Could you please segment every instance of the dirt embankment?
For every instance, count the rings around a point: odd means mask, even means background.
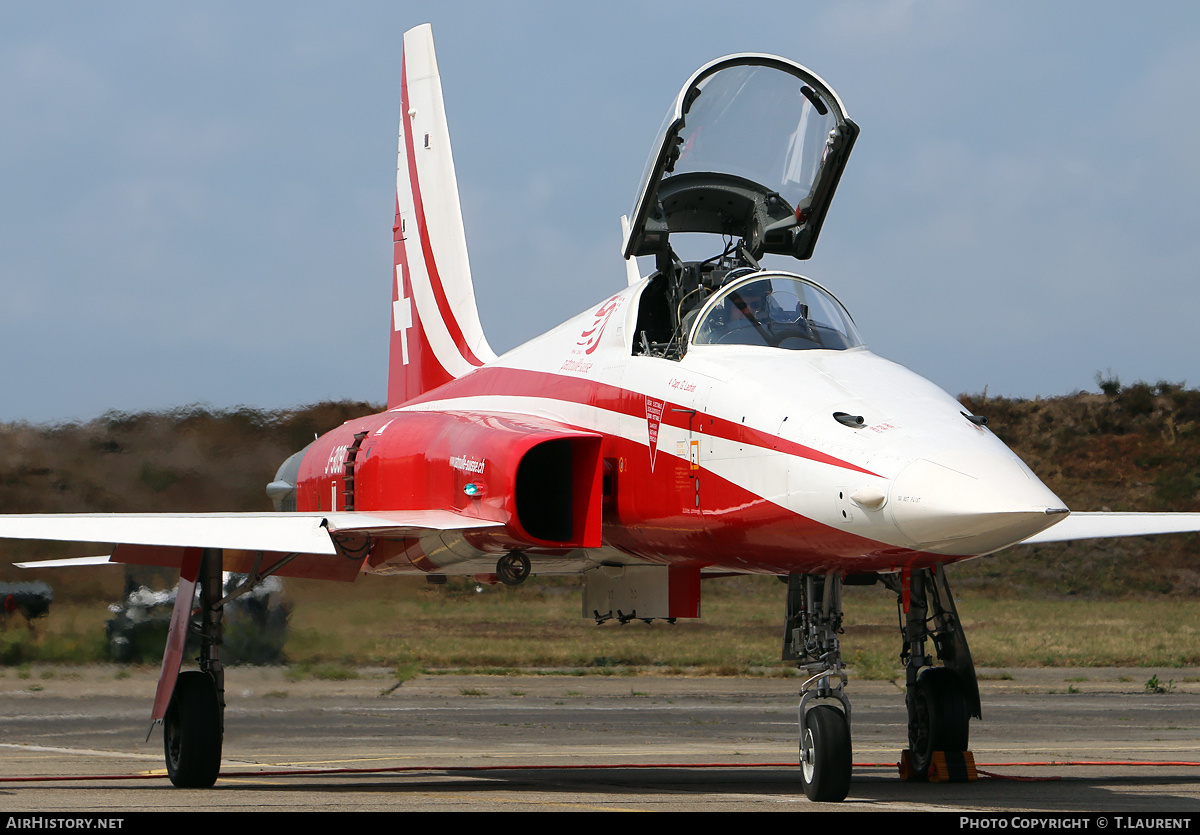
[[[1123,388],[1116,380],[1101,380],[1101,394],[1082,393],[1045,399],[1022,400],[974,395],[960,398],[973,412],[988,416],[990,426],[1073,510],[1185,512],[1200,512],[1200,391],[1169,383],[1137,383]],[[1194,534],[1157,537],[1141,537],[1039,546],[1025,546],[955,569],[962,581],[1002,593],[1070,595],[1178,594],[1191,596],[1200,593],[1200,539]]]

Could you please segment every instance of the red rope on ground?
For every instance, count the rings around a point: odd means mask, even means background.
[[[983,764],[992,767],[1023,767],[1046,766],[1148,766],[1193,767],[1200,767],[1200,762],[1190,761],[1153,761],[1115,760],[1095,761],[1079,760],[1076,761],[1022,762],[1000,762]]]
[[[267,771],[223,772],[219,776],[223,778],[278,776],[311,776],[320,775],[449,772],[584,770],[647,769],[699,769],[720,768],[735,769],[758,768],[799,768],[798,762],[779,763],[654,763],[529,765],[435,766],[410,766],[379,768],[294,769]],[[1112,767],[1119,766],[1154,767],[1200,767],[1200,762],[1184,761],[1145,761],[1127,760],[1081,761],[1001,762],[976,764],[991,767],[1033,767],[1066,766]],[[0,783],[164,779],[168,775],[164,773],[146,774],[0,777]],[[997,775],[990,772],[977,771],[988,778],[1022,781],[1050,781],[1062,779],[1057,777],[1028,777]],[[862,762],[852,764],[856,768],[896,768],[896,762]]]

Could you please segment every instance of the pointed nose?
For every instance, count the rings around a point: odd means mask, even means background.
[[[907,466],[892,482],[889,499],[893,522],[914,549],[935,553],[960,556],[985,554],[1014,544],[1049,527],[1068,514],[1064,503],[1011,454],[963,455],[943,462],[922,458]]]

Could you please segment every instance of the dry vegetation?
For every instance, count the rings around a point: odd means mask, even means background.
[[[772,578],[727,579],[705,583],[703,621],[597,626],[579,616],[579,592],[572,581],[534,581],[516,589],[477,586],[463,579],[438,588],[395,578],[364,578],[353,584],[292,583],[293,630],[286,654],[298,664],[378,664],[410,669],[543,667],[608,673],[635,668],[733,673],[777,671],[783,587]],[[282,412],[188,408],[166,413],[108,414],[87,423],[50,426],[0,425],[0,512],[22,512],[267,510],[263,488],[282,461],[322,431],[379,407],[365,403],[329,403]],[[1196,535],[1019,548],[950,570],[977,661],[981,666],[1129,664],[1168,666],[1200,663],[1200,605],[1190,599],[1200,587]],[[1029,401],[981,396],[962,397],[967,409],[990,418],[990,428],[1015,450],[1071,508],[1092,510],[1200,511],[1200,392],[1165,383],[1128,386],[1102,379],[1103,392]],[[50,618],[40,624],[36,647],[20,637],[17,623],[0,634],[0,662],[87,657],[101,647],[105,606],[120,597],[124,580],[117,569],[45,573],[57,596]],[[895,603],[881,588],[848,589],[845,655],[862,673],[892,676],[898,647]],[[30,579],[7,565],[14,559],[81,553],[79,546],[3,543],[0,580]]]
[[[1064,397],[1032,400],[963,396],[963,404],[990,419],[989,427],[1017,453],[1073,510],[1200,512],[1200,391],[1169,383],[1121,385],[1114,379],[1099,379],[1103,394],[1080,393]],[[1194,534],[1176,536],[1133,538],[1022,547],[957,568],[958,581],[994,594],[1104,597],[1151,594],[1195,595],[1200,589],[1200,539]]]
[[[462,579],[438,588],[394,578],[364,578],[353,586],[295,585],[294,633],[287,647],[290,660],[302,663],[415,665],[425,669],[536,668],[597,673],[664,671],[718,674],[784,674],[791,667],[779,661],[785,588],[773,577],[740,577],[705,581],[702,620],[598,625],[580,616],[580,593],[574,580],[532,581],[518,588],[482,587]],[[1173,667],[1200,665],[1200,601],[1174,600],[1166,606],[1144,600],[1012,600],[968,592],[957,600],[975,660],[980,667],[1039,666],[1140,666]],[[878,586],[846,589],[846,624],[842,642],[844,656],[858,675],[890,679],[899,673],[900,631],[895,595]]]
[[[702,620],[598,625],[580,616],[580,594],[576,580],[533,580],[516,589],[502,586],[480,587],[464,578],[430,587],[416,578],[363,578],[350,585],[296,581],[288,587],[294,615],[285,654],[296,675],[351,676],[361,666],[386,667],[403,679],[415,674],[457,671],[573,675],[639,675],[659,673],[714,675],[791,675],[792,667],[779,661],[784,586],[769,577],[726,578],[705,582]],[[1135,666],[1165,668],[1200,665],[1200,601],[1180,599],[1060,600],[1001,599],[968,592],[959,597],[959,607],[977,664],[982,668],[1042,666]],[[81,662],[103,658],[105,607],[101,602],[59,604],[39,626],[36,641],[16,622],[0,633],[0,665],[34,661]],[[898,617],[894,597],[883,588],[848,588],[843,654],[857,677],[895,679],[900,675]]]
[[[42,426],[23,423],[0,424],[0,513],[264,511],[272,509],[264,490],[282,461],[321,434],[351,418],[380,411],[379,405],[362,402],[339,402],[274,412],[242,408],[222,411],[193,406],[167,412],[131,413],[110,412],[88,422]],[[44,543],[7,543],[0,544],[0,579],[17,579],[17,573],[7,564],[19,558],[46,557],[78,553],[78,547]]]

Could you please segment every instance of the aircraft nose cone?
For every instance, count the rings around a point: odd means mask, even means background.
[[[1047,528],[1067,515],[1064,503],[1013,456],[967,456],[944,463],[922,458],[907,466],[892,482],[889,505],[894,523],[915,549],[942,554],[963,556],[989,553],[1020,541]]]

